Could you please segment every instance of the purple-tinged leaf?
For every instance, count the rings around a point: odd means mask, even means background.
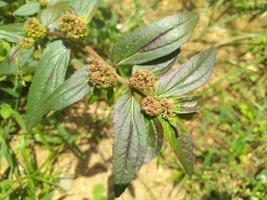
[[[173,103],[174,105],[173,112],[177,114],[190,114],[198,112],[199,107],[200,109],[199,99],[198,97],[194,97],[190,96],[191,97],[185,97],[177,99],[175,99]]]
[[[161,77],[157,82],[156,94],[162,98],[173,97],[181,96],[194,90],[200,87],[206,83],[209,79],[212,74],[215,62],[216,54],[216,50],[212,48],[193,57],[186,63],[174,70],[169,72]]]
[[[141,167],[144,162],[146,151],[147,130],[146,129],[144,117],[141,111],[139,103],[130,95],[124,95],[118,99],[114,109],[113,124],[114,128],[113,139],[113,165],[114,187],[115,196],[118,197],[122,194],[127,187],[129,183],[134,177]]]
[[[178,50],[168,55],[163,57],[147,63],[145,63],[141,65],[135,65],[133,68],[133,73],[139,69],[144,69],[154,72],[152,73],[156,76],[164,75],[163,74],[169,71],[176,62],[178,58],[179,55],[178,55],[180,51]]]
[[[180,12],[173,15],[165,18],[135,30],[131,32],[123,38],[119,42],[114,48],[112,55],[112,59],[116,65],[141,64],[160,58],[169,54],[175,51],[191,37],[192,32],[196,25],[198,21],[198,15],[194,13],[188,12]]]
[[[148,163],[149,162],[157,156],[160,152],[161,148],[163,144],[163,128],[160,122],[156,117],[155,119],[149,120],[147,120],[148,129],[147,148],[146,155],[144,161],[144,163]]]

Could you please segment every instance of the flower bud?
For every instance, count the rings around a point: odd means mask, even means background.
[[[89,77],[90,79],[97,88],[103,89],[111,87],[115,85],[117,74],[116,76],[116,72],[114,69],[110,68],[104,64],[100,62],[95,60],[94,62],[90,64],[89,71]]]
[[[83,39],[87,37],[88,34],[87,29],[87,25],[88,23],[85,17],[73,15],[74,14],[69,14],[62,16],[59,20],[58,25],[61,32],[65,33],[67,38],[74,41],[78,41]]]
[[[46,28],[37,18],[33,17],[27,20],[24,25],[24,29],[28,37],[30,37],[37,40],[39,39],[43,39],[47,34],[47,30]]]
[[[144,91],[150,91],[154,88],[156,81],[155,77],[151,71],[143,69],[140,69],[136,71],[130,79],[129,82],[129,86],[132,88]]]
[[[29,38],[22,38],[19,42],[19,46],[24,49],[31,49],[29,48],[33,47],[35,41],[33,40],[35,39]]]

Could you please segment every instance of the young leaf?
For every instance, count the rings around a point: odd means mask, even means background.
[[[122,194],[127,187],[130,181],[132,180],[143,164],[146,152],[146,146],[147,132],[144,119],[138,102],[136,102],[134,98],[129,95],[124,95],[118,99],[114,109],[113,124],[114,124],[113,145],[113,166],[114,186],[115,196],[118,197]]]
[[[19,23],[13,23],[15,24],[1,25],[0,28],[0,40],[7,40],[9,42],[17,42],[21,39],[24,34],[23,28],[23,24]]]
[[[34,75],[28,96],[27,109],[26,117],[27,119],[27,128],[30,129],[40,121],[44,113],[40,112],[42,110],[41,107],[42,101],[46,99],[52,92],[56,90],[58,86],[62,84],[64,81],[67,68],[70,56],[70,50],[65,47],[61,41],[56,41],[49,45],[44,52],[42,56],[38,67]]]
[[[37,13],[41,10],[40,4],[37,2],[31,2],[33,3],[28,3],[23,5],[16,10],[13,14],[19,16],[29,16],[33,15]]]
[[[194,13],[188,12],[181,12],[174,15],[165,18],[148,25],[142,28],[137,29],[127,35],[115,46],[112,54],[112,58],[114,62],[118,65],[133,64],[142,64],[159,58],[167,55],[175,51],[191,37],[192,32],[196,25],[198,21],[198,15]]]
[[[148,127],[148,132],[147,145],[147,149],[144,161],[144,163],[148,163],[149,162],[157,156],[160,152],[161,148],[163,144],[163,128],[160,122],[156,117],[155,119],[149,120],[147,121]]]
[[[216,50],[212,48],[193,57],[188,62],[184,64],[180,67],[175,70],[168,73],[164,75],[157,81],[157,85],[156,92],[159,96],[163,98],[180,96],[184,94],[188,93],[200,87],[206,83],[209,79],[213,71],[214,65],[215,64]]]
[[[52,5],[50,5],[45,9],[42,10],[40,15],[40,19],[43,24],[49,28],[56,28],[57,26],[57,21],[69,8],[70,7],[69,2],[65,2],[65,1],[63,2],[59,2]]]
[[[74,11],[76,14],[77,15],[86,17],[88,21],[90,21],[94,15],[97,7],[98,5],[99,0],[88,0],[90,1],[82,0],[70,0],[72,8],[74,9]]]
[[[44,114],[45,114],[51,111],[55,111],[60,110],[78,101],[88,94],[88,92],[93,89],[88,84],[88,66],[85,66],[76,71],[71,77],[64,82],[53,92],[43,101],[40,107],[42,108]]]
[[[183,132],[181,128],[176,124],[171,124],[170,122],[163,119],[160,119],[161,122],[163,126],[165,139],[166,138],[167,139],[175,154],[182,164],[185,170],[189,175],[193,175],[193,145],[192,140],[189,134]]]

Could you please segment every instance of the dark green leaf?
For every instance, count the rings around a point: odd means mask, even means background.
[[[44,114],[45,114],[51,111],[55,111],[60,110],[78,101],[88,94],[89,91],[93,88],[88,86],[88,66],[86,66],[78,70],[68,79],[64,82],[52,93],[44,100],[40,107],[44,110]]]
[[[141,65],[135,65],[133,68],[133,72],[134,72],[139,69],[146,69],[152,71],[155,76],[159,76],[162,75],[170,70],[171,67],[176,63],[178,56],[179,51],[176,51],[172,53],[171,54],[155,60]]]
[[[190,38],[193,30],[197,23],[198,19],[198,15],[194,13],[188,12],[181,12],[174,15],[170,16],[148,25],[142,28],[137,29],[127,35],[115,46],[112,54],[112,58],[115,63],[119,65],[128,64],[142,64],[159,58],[168,55],[176,50]]]
[[[134,98],[128,95],[126,95],[119,98],[115,106],[113,122],[114,126],[113,143],[113,164],[114,186],[115,196],[118,197],[121,195],[135,175],[139,170],[143,164],[146,152],[146,146],[147,132],[144,119],[138,102],[136,102]]]
[[[145,158],[144,163],[148,163],[149,162],[157,156],[160,152],[161,148],[163,144],[163,128],[160,122],[156,117],[155,119],[149,120],[147,121],[148,127],[148,132],[147,145],[147,149]]]
[[[70,0],[72,8],[74,9],[74,11],[77,15],[86,17],[88,21],[90,21],[94,15],[98,4],[99,0],[88,0],[90,1],[82,0]]]
[[[112,106],[114,104],[115,100],[115,94],[113,88],[108,88],[107,91],[107,102],[109,106]]]
[[[44,101],[52,92],[56,90],[58,86],[62,84],[64,81],[67,68],[70,56],[70,50],[65,47],[61,41],[56,41],[49,45],[44,52],[42,56],[38,67],[34,75],[28,96],[27,111],[26,118],[27,116],[27,128],[30,129],[40,121],[44,113],[40,112],[41,108],[42,101]]]
[[[180,96],[184,94],[188,93],[200,87],[206,83],[209,79],[213,71],[214,65],[215,64],[216,50],[212,48],[193,57],[189,61],[173,71],[168,73],[164,75],[158,80],[157,85],[156,92],[159,96],[163,98]]]
[[[39,3],[37,2],[31,2],[33,3],[28,3],[23,5],[16,10],[13,14],[19,16],[30,16],[35,14],[39,12],[41,8]]]
[[[182,164],[185,170],[189,175],[193,175],[193,145],[192,140],[190,135],[184,132],[182,128],[179,127],[179,124],[171,123],[170,122],[163,119],[160,119],[164,129],[164,135],[165,137],[169,142],[175,154]]]

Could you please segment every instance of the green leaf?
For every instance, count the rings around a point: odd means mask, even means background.
[[[173,105],[174,105],[173,112],[177,114],[187,114],[196,113],[200,107],[199,100],[199,98],[194,96],[188,96],[190,97],[185,97],[174,100]]]
[[[93,87],[89,87],[88,82],[89,81],[88,76],[88,66],[85,66],[78,70],[68,79],[64,82],[52,93],[43,101],[40,107],[44,110],[44,114],[45,114],[51,111],[55,111],[60,110],[78,101],[87,95],[89,91],[93,89]]]
[[[128,95],[124,95],[118,99],[114,109],[113,123],[114,127],[113,140],[113,164],[114,186],[115,196],[118,197],[122,194],[127,187],[130,181],[132,180],[143,164],[146,152],[146,146],[147,132],[145,124],[144,117],[141,112],[139,104],[132,96]]]
[[[206,83],[209,79],[213,71],[215,63],[216,54],[216,50],[212,48],[193,57],[189,61],[173,71],[168,73],[164,75],[157,81],[157,85],[156,92],[161,98],[172,97],[180,96],[190,92],[200,87]]]
[[[52,5],[49,5],[47,8],[42,10],[40,15],[40,19],[43,24],[49,28],[56,28],[57,26],[57,21],[69,8],[70,7],[69,2],[59,2]]]
[[[100,0],[70,0],[72,8],[73,8],[76,15],[82,16],[86,17],[88,21],[90,21],[94,15],[98,5],[99,1]]]
[[[16,10],[13,14],[19,16],[29,16],[33,15],[37,13],[41,10],[40,4],[37,2],[31,2],[33,3],[28,3],[23,5]]]
[[[0,28],[0,40],[7,40],[9,42],[17,42],[21,39],[24,34],[23,28],[23,24],[19,23],[13,23],[15,24],[1,25]]]
[[[157,156],[160,152],[161,148],[163,144],[163,128],[160,122],[157,118],[151,120],[148,120],[147,125],[148,123],[148,130],[147,145],[147,149],[144,161],[144,163],[148,163],[149,162]]]
[[[135,65],[133,68],[133,73],[139,69],[145,69],[151,71],[152,71],[155,76],[159,76],[162,75],[170,70],[170,69],[176,62],[178,58],[178,55],[179,51],[176,51],[172,53],[171,54],[155,60],[141,65]]]
[[[42,102],[64,82],[66,72],[69,61],[70,55],[70,50],[65,47],[61,41],[55,41],[48,46],[45,50],[42,56],[38,67],[34,75],[28,96],[27,109],[26,118],[27,118],[26,122],[28,130],[35,125],[41,120],[44,113],[40,112]]]
[[[112,54],[112,58],[114,62],[118,65],[135,64],[142,64],[159,58],[167,55],[175,51],[191,37],[192,32],[198,21],[198,15],[194,13],[188,12],[180,12],[176,14],[165,18],[143,27],[135,30],[127,35],[115,46]]]
[[[0,1],[0,7],[3,7],[7,5],[7,3],[3,1]]]
[[[188,133],[186,133],[181,129],[183,128],[178,127],[178,124],[172,123],[161,118],[160,119],[160,120],[163,126],[164,131],[164,135],[165,137],[168,141],[178,159],[179,159],[188,175],[192,175],[193,173],[193,145],[191,137]]]
[[[113,88],[108,88],[107,91],[107,102],[109,106],[112,106],[115,102],[115,94]]]

